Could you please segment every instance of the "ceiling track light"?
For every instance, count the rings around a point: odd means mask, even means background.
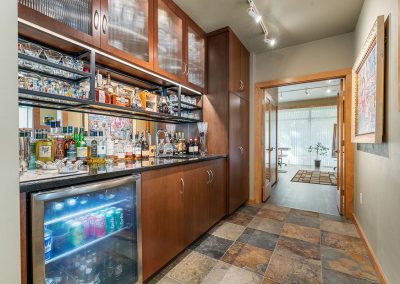
[[[264,34],[264,42],[268,44],[272,47],[276,45],[276,39],[270,37],[269,34],[268,30],[263,20],[261,15],[258,10],[253,0],[247,0],[248,3],[250,7],[248,9],[248,14],[254,19],[256,23],[260,24],[261,27]]]

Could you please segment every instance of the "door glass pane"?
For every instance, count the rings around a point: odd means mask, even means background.
[[[109,18],[108,39],[108,43],[114,47],[133,55],[138,58],[148,62],[149,60],[149,31],[148,27],[149,19],[148,20],[149,12],[149,0],[108,0],[108,12]]]
[[[188,29],[188,68],[189,73],[188,74],[188,81],[200,87],[204,87],[204,79],[205,57],[205,43],[204,38],[199,36],[190,26]]]
[[[19,0],[18,2],[45,15],[73,28],[87,34],[92,35],[92,4],[93,0]]]
[[[269,101],[270,100],[266,99],[266,103],[265,108],[266,112],[265,113],[265,157],[266,177],[266,185],[268,185],[270,181],[270,150],[269,152],[270,146],[270,142],[269,144],[270,138],[270,108]]]
[[[277,178],[276,173],[276,168],[277,160],[276,162],[277,148],[276,142],[277,140],[277,107],[271,104],[270,121],[270,150],[271,148],[270,155],[270,167],[271,175],[270,180],[272,184],[276,182]]]
[[[160,68],[170,73],[180,76],[182,76],[182,60],[183,62],[182,53],[182,37],[183,39],[182,28],[183,23],[182,19],[172,12],[162,0],[159,0],[158,5],[158,64]]]
[[[136,188],[131,183],[121,186],[84,194],[76,195],[44,202],[44,258],[46,283],[136,283],[138,279],[137,224],[136,213]]]

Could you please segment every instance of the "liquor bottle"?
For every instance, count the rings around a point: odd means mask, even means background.
[[[130,98],[129,96],[122,85],[117,85],[114,92],[112,98],[111,96],[112,104],[119,106],[130,107],[131,105]]]
[[[96,101],[102,103],[110,103],[110,98],[108,94],[107,95],[103,88],[103,78],[102,74],[100,74],[99,70],[97,70],[96,79],[96,84],[95,91]]]
[[[147,139],[146,137],[147,135],[145,130],[143,133],[143,140],[141,145],[142,159],[144,160],[148,160],[149,158],[149,144],[147,143]]]
[[[98,162],[101,166],[102,165],[106,164],[107,150],[107,142],[104,138],[104,134],[103,131],[99,131],[98,133],[98,137],[97,154]]]
[[[188,150],[188,154],[191,155],[195,154],[194,153],[194,144],[192,136],[189,140]]]
[[[53,143],[50,138],[49,140],[48,138],[48,134],[46,129],[42,129],[42,130],[38,136],[38,140],[36,144],[36,159],[45,163],[54,161],[54,148]]]
[[[132,134],[128,133],[127,136],[127,138],[125,144],[125,160],[128,162],[132,162],[134,159],[133,151]]]
[[[107,104],[111,104],[112,103],[111,100],[112,97],[114,92],[114,88],[111,83],[111,76],[109,72],[107,74],[107,78],[106,83],[103,87],[103,89],[105,93],[105,101]]]
[[[193,150],[193,154],[197,156],[199,153],[199,146],[197,137],[195,137],[194,141]]]
[[[68,138],[66,144],[66,155],[68,160],[72,162],[75,162],[77,157],[76,142],[77,137],[78,139],[77,128],[75,129],[77,133],[73,133],[73,128],[72,126],[68,126]]]
[[[176,133],[172,133],[170,141],[171,145],[172,143],[173,151],[173,155],[177,155],[178,154],[177,147],[177,142]]]
[[[30,152],[29,150],[30,156],[28,166],[28,170],[35,170],[36,168],[36,145],[37,141],[36,132],[35,133],[31,133],[32,137],[30,141]]]
[[[56,160],[60,160],[64,159],[66,155],[65,150],[65,145],[66,141],[65,138],[67,134],[67,127],[63,127],[62,132],[61,134],[61,132],[60,121],[57,121],[57,126],[56,130],[57,132],[55,136],[53,138],[55,153],[55,158]]]
[[[77,160],[80,160],[84,162],[84,164],[87,164],[88,159],[87,152],[87,145],[84,139],[84,129],[82,128],[80,128],[80,130],[77,142],[76,143],[77,156]]]
[[[141,144],[139,140],[139,136],[138,131],[135,135],[135,143],[134,147],[135,159],[138,160],[138,161],[142,159],[142,148]]]
[[[98,147],[97,132],[95,131],[91,131],[92,134],[90,135],[92,136],[90,140],[90,162],[92,166],[96,166],[98,163]]]
[[[180,132],[178,143],[178,153],[181,157],[182,156],[186,154],[186,141],[184,137],[184,132]]]

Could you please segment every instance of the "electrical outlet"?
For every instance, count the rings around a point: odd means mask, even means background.
[[[363,196],[361,192],[360,195],[360,199],[359,197],[360,203],[361,206],[363,202]]]

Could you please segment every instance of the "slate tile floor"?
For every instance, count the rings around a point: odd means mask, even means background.
[[[284,207],[268,203],[260,206],[244,206],[231,216],[223,220],[179,256],[169,265],[150,281],[150,283],[170,284],[215,283],[249,283],[271,284],[284,283],[365,284],[379,283],[377,277],[367,254],[367,250],[354,225],[350,222],[339,217]]]

